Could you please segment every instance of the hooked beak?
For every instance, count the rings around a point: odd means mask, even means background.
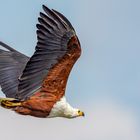
[[[83,116],[84,117],[85,116],[84,112],[79,112],[79,116]]]

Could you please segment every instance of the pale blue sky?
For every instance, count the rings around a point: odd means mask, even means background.
[[[41,6],[43,4],[47,4],[51,8],[55,9],[63,13],[71,22],[75,28],[81,42],[81,46],[83,50],[82,55],[72,71],[68,84],[67,91],[67,97],[70,103],[76,106],[83,107],[83,109],[89,108],[90,111],[87,111],[87,115],[94,113],[94,104],[98,111],[98,104],[104,102],[111,105],[115,102],[115,106],[119,106],[120,109],[129,112],[125,117],[129,117],[129,113],[135,116],[133,120],[136,124],[136,131],[140,131],[140,66],[140,7],[140,0],[76,0],[65,1],[67,0],[41,0],[37,1],[21,0],[5,0],[0,2],[0,40],[10,45],[25,54],[31,56],[34,50],[36,43],[36,25],[39,12],[42,11]],[[118,137],[123,140],[124,137],[116,134],[112,136],[113,140]],[[97,135],[96,139],[102,140]],[[132,138],[133,140],[137,140],[137,138]],[[96,106],[97,99],[99,102]],[[89,140],[93,138],[92,135]]]

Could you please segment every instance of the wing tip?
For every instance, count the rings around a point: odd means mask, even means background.
[[[43,9],[47,7],[47,6],[43,4],[42,7]]]
[[[57,21],[57,22],[66,28],[72,29],[74,32],[75,30],[70,21],[61,13],[54,9],[52,9],[48,8],[48,6],[43,4],[42,7],[42,8],[46,14],[45,14],[42,12],[40,12],[40,17],[45,17],[47,13],[47,16],[53,20]]]
[[[42,8],[45,12],[49,11],[53,11],[47,7],[49,6],[43,4],[42,7]]]

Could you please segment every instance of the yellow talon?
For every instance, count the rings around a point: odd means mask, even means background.
[[[16,107],[21,105],[21,102],[17,101],[16,99],[10,98],[0,98],[0,102],[1,106],[7,108],[11,108]]]

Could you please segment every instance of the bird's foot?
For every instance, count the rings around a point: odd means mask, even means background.
[[[0,101],[1,106],[5,108],[9,108],[7,109],[12,108],[22,105],[20,104],[22,103],[12,98],[1,98]]]

